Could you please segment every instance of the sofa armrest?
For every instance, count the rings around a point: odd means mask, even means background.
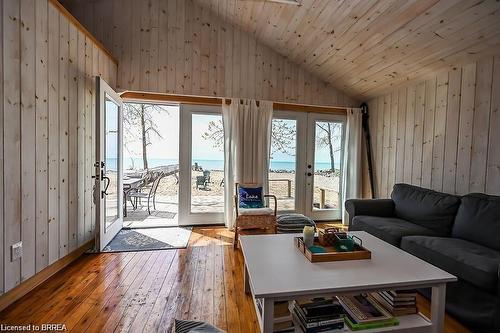
[[[394,203],[392,199],[350,199],[345,201],[345,208],[348,213],[349,217],[349,225],[351,224],[352,220],[355,216],[362,215],[384,217],[392,217],[394,214]]]

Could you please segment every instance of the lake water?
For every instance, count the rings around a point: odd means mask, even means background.
[[[197,163],[205,170],[224,170],[224,164],[222,160],[212,160],[194,159],[192,164]],[[294,161],[283,161],[271,160],[270,165],[270,169],[275,170],[280,170],[291,171],[296,169]],[[142,162],[142,158],[124,158],[124,170],[133,169],[142,169],[143,164]],[[148,160],[149,168],[174,164],[178,164],[178,160],[172,159],[157,159],[153,158]],[[315,164],[315,170],[328,170],[331,168],[330,163],[320,162]],[[108,169],[116,170],[117,162],[116,164],[116,159],[107,159],[107,165]],[[336,163],[336,168],[339,169],[339,164]]]

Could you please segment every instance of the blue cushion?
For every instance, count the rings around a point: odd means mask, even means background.
[[[239,197],[239,208],[264,208],[263,197],[263,187],[239,187],[239,191],[238,195]]]

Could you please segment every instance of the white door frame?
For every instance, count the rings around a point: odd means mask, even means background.
[[[303,141],[307,143],[307,158],[306,156],[307,165],[305,171],[306,175],[305,184],[305,215],[319,221],[332,220],[337,220],[342,218],[342,209],[335,210],[329,209],[319,210],[321,209],[313,209],[313,204],[314,186],[313,182],[314,170],[315,145],[316,137],[316,122],[320,121],[331,122],[343,122],[343,128],[341,142],[344,143],[345,137],[345,132],[346,116],[339,114],[317,113],[308,113],[307,118],[307,140]],[[339,189],[340,200],[342,203],[342,183],[343,161],[343,147],[342,147],[340,159],[340,170]]]
[[[211,213],[207,212],[199,213],[191,213],[191,207],[192,167],[192,116],[195,114],[205,114],[222,115],[221,106],[200,105],[188,104],[180,104],[180,114],[179,167],[179,225],[193,225],[224,224],[224,213]]]
[[[97,75],[96,80],[96,160],[94,165],[95,169],[95,183],[94,200],[96,208],[96,223],[95,248],[100,252],[115,236],[123,228],[123,124],[123,102],[119,95],[101,78]],[[118,216],[108,229],[106,226],[106,194],[105,196],[106,182],[104,177],[106,168],[105,161],[106,153],[105,132],[106,128],[105,117],[105,106],[106,96],[118,105],[118,143],[117,176]]]

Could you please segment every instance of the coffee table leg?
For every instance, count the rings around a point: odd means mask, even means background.
[[[431,305],[431,309],[432,333],[439,333],[443,332],[444,327],[445,305],[446,288],[446,284],[440,284],[433,287],[432,288]]]
[[[272,299],[265,298],[263,301],[264,303],[262,315],[261,326],[262,324],[261,331],[263,333],[271,333],[273,332],[274,320],[274,300]]]
[[[248,268],[247,270],[246,262],[244,265],[244,290],[246,294],[250,294],[251,292],[250,284],[249,279]]]

